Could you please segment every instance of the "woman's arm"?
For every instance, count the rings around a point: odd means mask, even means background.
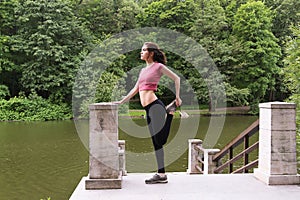
[[[182,104],[182,101],[180,97],[180,77],[165,66],[163,65],[161,69],[162,73],[167,76],[173,80],[175,84],[176,100],[176,105],[179,106]]]
[[[114,103],[118,104],[122,104],[128,101],[134,96],[138,93],[139,89],[138,91],[138,83],[137,81],[135,85],[131,90],[122,100],[115,102]]]

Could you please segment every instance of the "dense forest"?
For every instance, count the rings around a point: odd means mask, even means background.
[[[219,87],[209,87],[212,78],[198,73],[193,62],[170,50],[164,50],[168,59],[167,65],[181,74],[183,79],[182,86],[184,91],[190,90],[195,95],[192,100],[183,96],[184,104],[188,105],[195,101],[201,105],[205,105],[212,111],[222,102],[229,106],[241,106],[250,105],[252,114],[258,113],[258,103],[269,101],[292,101],[300,104],[300,0],[265,0],[261,1],[249,0],[38,0],[0,0],[0,120],[42,120],[69,119],[73,117],[72,106],[81,117],[87,113],[87,105],[92,102],[110,101],[125,94],[136,81],[137,67],[143,64],[138,58],[140,49],[133,49],[122,54],[118,51],[110,50],[109,55],[92,55],[95,49],[102,51],[116,41],[120,48],[138,40],[141,48],[143,42],[143,38],[114,41],[110,39],[117,34],[146,27],[155,27],[175,31],[195,41],[203,47],[212,60],[218,70],[221,82]],[[90,65],[98,65],[109,65],[99,75],[96,82],[90,80],[87,74],[94,70]],[[165,84],[161,84],[158,91],[159,97],[171,99],[173,94]],[[154,42],[160,41],[159,34],[154,32],[151,36]],[[104,58],[116,56],[113,63]],[[181,44],[182,49],[187,43],[183,40]],[[188,53],[192,55],[192,48],[187,48]],[[79,99],[75,105],[73,99]],[[136,106],[133,99],[132,107]],[[92,97],[90,95],[88,91],[92,91]],[[116,85],[119,89],[116,93]],[[92,64],[87,63],[93,60]]]

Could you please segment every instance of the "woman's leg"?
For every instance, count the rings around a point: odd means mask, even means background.
[[[173,114],[166,114],[165,106],[164,105],[160,100],[156,100],[156,101],[145,107],[145,108],[147,115],[147,120],[149,128],[151,135],[153,146],[154,146],[157,163],[158,169],[158,173],[165,173],[164,162],[164,151],[163,146],[167,141],[169,135],[171,123],[173,118]]]
[[[164,164],[164,152],[163,145],[161,139],[161,130],[163,129],[165,122],[165,111],[164,107],[160,101],[161,100],[156,100],[156,101],[152,103],[145,108],[147,115],[147,120],[148,126],[151,136],[152,142],[154,147],[155,153],[158,169],[157,173],[165,173]]]
[[[163,128],[160,135],[161,135],[161,137],[162,145],[166,144],[167,140],[168,139],[171,127],[171,124],[173,119],[173,115],[171,114],[167,114],[164,127]]]

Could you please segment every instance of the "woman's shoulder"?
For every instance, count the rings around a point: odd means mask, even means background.
[[[157,68],[161,69],[163,67],[167,67],[165,65],[159,62],[156,62],[155,65]]]

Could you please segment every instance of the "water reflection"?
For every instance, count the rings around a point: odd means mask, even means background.
[[[88,121],[81,121],[81,127],[84,134],[78,135],[74,121],[53,121],[49,122],[0,122],[0,199],[24,199],[28,200],[39,199],[50,197],[53,199],[68,199],[82,177],[88,175],[88,152],[85,143],[88,143]],[[188,139],[195,138],[205,138],[208,127],[210,121],[210,117],[202,117],[196,133],[190,132],[189,123],[193,125],[193,121],[185,121],[187,129],[178,133],[178,128],[181,122],[175,119],[173,123],[166,151],[167,171],[186,171],[187,167],[187,155]],[[128,172],[148,172],[155,168],[154,154],[151,157],[152,149],[151,140],[145,132],[141,133],[141,138],[119,129],[119,139],[126,140],[126,152],[133,156],[127,156],[126,165]],[[231,116],[226,118],[224,127],[215,147],[220,148],[226,144],[233,138],[253,122],[257,119],[257,117],[247,116]],[[144,119],[134,119],[133,122],[142,127],[146,127],[146,123]],[[122,126],[126,126],[126,119],[120,118],[119,122]],[[145,154],[151,155],[144,158]],[[185,120],[192,120],[191,117]]]

